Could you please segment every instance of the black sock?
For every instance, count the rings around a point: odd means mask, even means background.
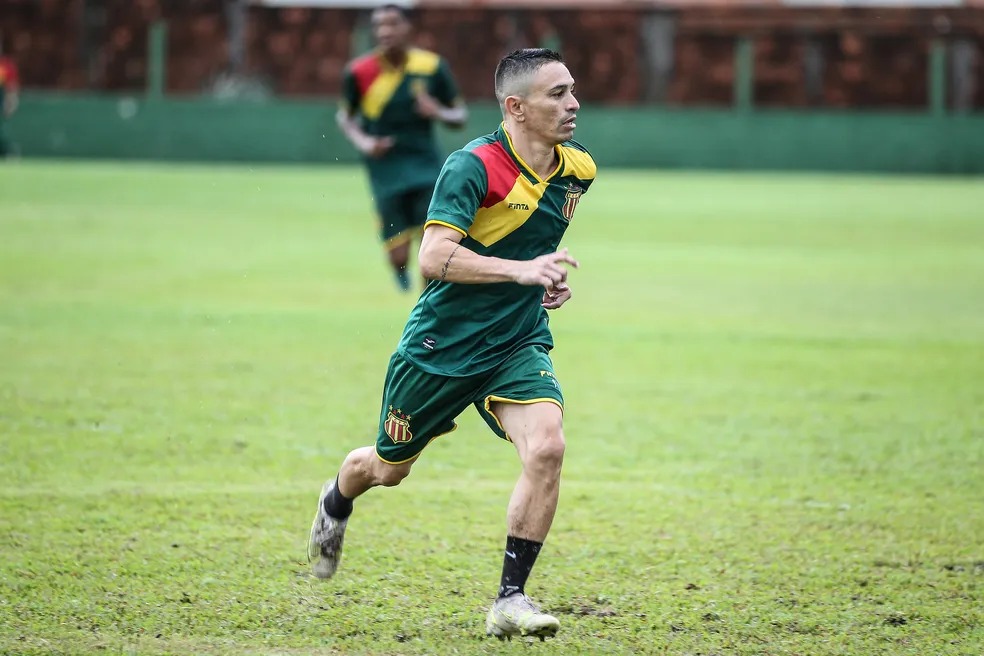
[[[500,598],[516,594],[523,594],[525,584],[535,563],[537,557],[542,547],[542,543],[515,537],[508,535],[506,544],[502,575],[498,596]]]
[[[338,478],[336,475],[336,481],[329,492],[324,499],[323,506],[327,514],[336,519],[342,520],[347,518],[351,515],[353,508],[353,500],[344,496],[339,492],[338,485]]]

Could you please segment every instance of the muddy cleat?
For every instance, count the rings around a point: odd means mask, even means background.
[[[486,629],[487,635],[494,636],[501,640],[510,639],[514,636],[535,636],[543,640],[547,637],[553,637],[559,628],[559,621],[554,617],[541,611],[525,594],[515,594],[507,597],[496,599],[489,611],[486,622]]]
[[[308,560],[312,567],[314,575],[319,578],[326,579],[331,577],[335,574],[340,560],[345,529],[348,519],[340,520],[328,515],[324,508],[324,499],[335,484],[334,480],[326,483],[323,488],[318,502],[318,506],[311,530],[309,543]]]

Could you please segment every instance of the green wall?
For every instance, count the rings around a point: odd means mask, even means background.
[[[929,114],[768,111],[739,112],[707,109],[621,108],[582,108],[576,138],[590,148],[601,165],[635,167],[956,173],[984,173],[984,115],[933,116]],[[19,111],[7,127],[24,157],[133,158],[167,160],[325,162],[355,162],[355,153],[333,126],[334,101],[328,100],[227,103],[200,99],[147,101],[140,97],[24,93]],[[473,136],[492,131],[499,119],[497,106],[475,103],[465,132],[441,132],[442,143],[449,151]]]

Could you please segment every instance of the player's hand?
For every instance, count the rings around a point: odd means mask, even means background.
[[[543,297],[541,304],[544,308],[550,310],[559,308],[568,300],[572,297],[572,293],[569,287],[566,283],[560,283],[546,290]]]
[[[428,119],[438,119],[443,109],[442,105],[433,97],[423,90],[419,90],[416,95],[416,112],[421,116]]]
[[[366,141],[360,149],[365,156],[372,158],[378,158],[383,156],[392,148],[395,143],[395,139],[390,136],[385,137],[368,137]]]
[[[514,278],[518,284],[530,286],[541,286],[549,290],[566,281],[568,272],[566,264],[576,268],[580,265],[569,253],[567,247],[557,251],[528,261],[520,262]]]

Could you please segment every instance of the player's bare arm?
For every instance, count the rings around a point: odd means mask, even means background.
[[[9,90],[6,95],[3,109],[4,113],[7,117],[11,117],[16,111],[19,104],[19,95],[17,89],[16,88]]]
[[[451,106],[445,106],[425,91],[421,89],[416,96],[416,110],[421,116],[434,120],[438,120],[450,128],[459,129],[463,127],[467,121],[468,114],[466,106],[462,104]]]
[[[377,137],[366,134],[360,127],[356,117],[341,107],[336,114],[336,122],[342,132],[348,140],[359,152],[368,157],[377,158],[382,156],[392,148],[394,141],[392,137]]]
[[[528,286],[542,286],[550,292],[558,293],[557,301],[567,294],[555,307],[559,307],[569,297],[569,289],[566,285],[568,265],[576,268],[580,265],[568,252],[567,248],[526,261],[504,259],[480,255],[461,245],[464,234],[447,226],[431,224],[425,229],[418,257],[422,274],[425,278],[465,284],[476,284],[502,282],[513,282]]]

